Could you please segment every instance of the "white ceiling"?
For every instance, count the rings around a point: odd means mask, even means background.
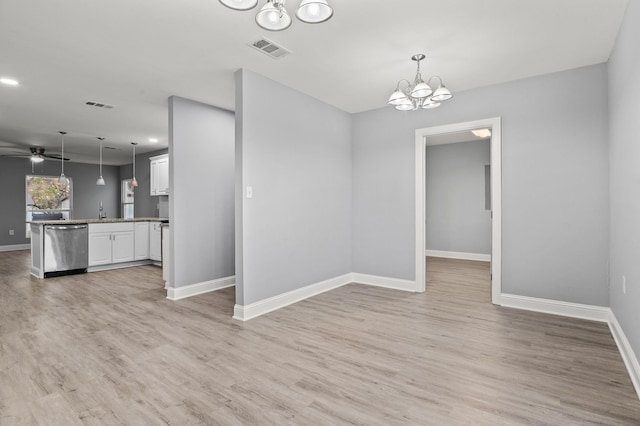
[[[96,136],[106,136],[105,144],[121,149],[105,152],[105,164],[130,163],[131,141],[139,142],[138,152],[148,152],[168,146],[167,97],[176,95],[234,110],[234,71],[243,66],[351,113],[383,107],[399,79],[413,79],[416,67],[409,57],[422,51],[428,56],[422,65],[423,76],[441,75],[453,93],[473,88],[608,61],[628,1],[624,0],[460,0],[438,1],[414,0],[329,0],[336,13],[327,23],[311,25],[297,21],[286,31],[274,33],[262,30],[253,23],[256,9],[246,12],[233,11],[214,0],[62,0],[1,0],[0,5],[0,77],[12,77],[22,82],[19,87],[0,86],[0,154],[11,152],[6,147],[37,145],[47,147],[47,153],[59,153],[60,139],[57,130],[67,130],[66,152],[73,161],[97,162],[98,152]],[[247,43],[264,35],[294,53],[277,61],[248,47]],[[109,110],[86,106],[85,101],[98,101],[117,106]],[[288,7],[292,15],[299,0],[289,0]],[[156,136],[160,141],[153,145],[147,140]],[[427,110],[409,114],[429,114]]]

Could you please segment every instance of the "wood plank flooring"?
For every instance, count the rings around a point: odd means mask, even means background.
[[[166,300],[159,268],[148,266],[41,280],[28,276],[29,252],[0,252],[0,425],[344,425],[640,425],[640,404],[606,324],[496,307],[490,304],[489,271],[487,263],[429,258],[427,293],[415,294],[352,284],[244,323],[233,320],[234,288],[174,302]]]

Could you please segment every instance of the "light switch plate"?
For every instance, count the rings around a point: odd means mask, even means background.
[[[252,186],[247,186],[246,189],[246,198],[250,199],[251,198],[253,197],[253,193]]]

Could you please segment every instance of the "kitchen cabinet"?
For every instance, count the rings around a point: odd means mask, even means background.
[[[164,224],[161,229],[162,229],[161,235],[162,241],[162,259],[163,279],[165,282],[165,288],[170,287],[170,263],[169,259],[170,255],[170,229],[168,224]]]
[[[149,259],[149,232],[150,222],[135,222],[135,239],[134,243],[135,249],[134,251],[135,255],[135,260],[140,260]]]
[[[155,156],[150,158],[150,196],[169,195],[169,158],[167,153],[163,155]]]
[[[119,223],[89,224],[89,242],[88,246],[89,256],[89,267],[94,266],[134,261],[134,224],[130,222],[128,223]]]
[[[149,224],[149,256],[148,256],[151,260],[161,262],[162,260],[162,256],[161,241],[162,237],[161,230],[161,223],[157,222],[153,222]]]

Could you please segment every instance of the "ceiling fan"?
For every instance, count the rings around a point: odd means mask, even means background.
[[[39,163],[43,161],[48,159],[55,160],[64,160],[68,162],[69,158],[63,158],[58,154],[45,154],[45,147],[33,146],[29,148],[31,155],[22,154],[16,155],[3,155],[9,157],[28,158],[34,163]]]

